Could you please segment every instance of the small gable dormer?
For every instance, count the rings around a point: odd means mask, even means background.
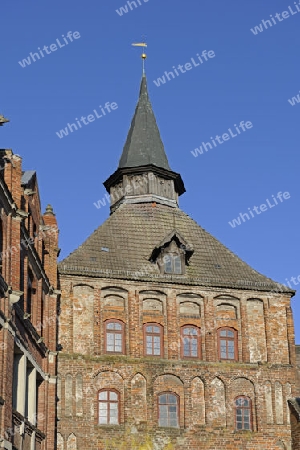
[[[157,264],[159,268],[161,274],[172,275],[184,275],[186,265],[189,265],[189,260],[193,252],[193,248],[191,244],[187,243],[185,239],[176,231],[172,231],[153,251],[151,256],[150,261]]]

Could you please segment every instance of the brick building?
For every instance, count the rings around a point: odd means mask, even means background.
[[[57,343],[57,270],[58,236],[57,223],[51,207],[47,207],[45,214],[41,213],[38,185],[35,171],[22,171],[22,158],[9,150],[0,150],[0,307],[0,447],[9,450],[54,450],[56,446],[56,377]]]
[[[255,271],[203,229],[178,207],[178,197],[186,191],[181,176],[170,169],[148,95],[146,79],[143,75],[138,102],[118,168],[104,184],[111,197],[111,215],[82,245],[58,265],[61,288],[59,342],[62,347],[58,359],[58,450],[147,449],[254,449],[292,449],[292,432],[290,408],[296,407],[294,398],[299,391],[296,382],[296,364],[293,319],[290,304],[294,292]]]

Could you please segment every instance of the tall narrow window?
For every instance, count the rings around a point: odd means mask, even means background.
[[[237,431],[238,430],[251,430],[252,428],[252,421],[251,402],[250,398],[242,396],[236,398],[235,403],[236,426]]]
[[[222,328],[218,330],[218,339],[219,355],[219,359],[223,360],[227,360],[236,361],[237,359],[237,331],[231,328]]]
[[[99,409],[98,416],[99,418],[98,423],[101,425],[119,425],[119,392],[112,390],[101,390],[98,395]]]
[[[163,328],[160,324],[154,323],[148,323],[144,325],[144,351],[145,355],[154,356],[163,356]]]
[[[177,395],[172,393],[164,393],[159,395],[158,400],[159,427],[179,427],[179,400]]]
[[[182,348],[182,358],[201,358],[201,349],[200,330],[199,328],[191,325],[186,325],[181,328],[182,345],[181,350]]]
[[[124,323],[118,320],[110,320],[105,323],[105,345],[106,353],[117,353],[121,354],[125,353],[124,340]]]
[[[26,308],[26,312],[29,314],[31,314],[32,301],[33,293],[33,277],[31,272],[29,270],[28,274],[27,285],[27,291]]]

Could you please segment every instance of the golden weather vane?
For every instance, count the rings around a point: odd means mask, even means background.
[[[139,47],[143,47],[143,50],[141,56],[143,63],[143,75],[145,72],[145,61],[147,57],[147,56],[144,49],[147,47],[147,44],[144,42],[140,43],[133,43],[132,46]]]
[[[3,124],[9,122],[9,119],[6,118],[2,115],[0,115],[0,126],[1,126],[5,125]]]

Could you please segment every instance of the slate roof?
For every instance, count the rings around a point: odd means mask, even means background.
[[[36,173],[36,171],[32,170],[27,170],[29,171],[25,171],[22,173],[21,182],[22,185],[27,185],[31,180]]]
[[[171,170],[168,161],[164,148],[148,94],[146,76],[143,75],[141,83],[139,98],[131,125],[119,164],[119,168],[144,166],[150,164],[167,170]]]
[[[225,287],[263,291],[288,292],[293,295],[294,291],[258,273],[234,254],[180,209],[158,204],[154,206],[150,203],[122,204],[82,245],[59,264],[59,270],[60,274],[85,275],[93,277],[104,277],[137,280],[154,281],[164,283],[168,282],[216,287]],[[193,249],[193,253],[186,268],[185,275],[168,276],[161,275],[156,264],[152,264],[149,260],[154,249],[175,229]]]

